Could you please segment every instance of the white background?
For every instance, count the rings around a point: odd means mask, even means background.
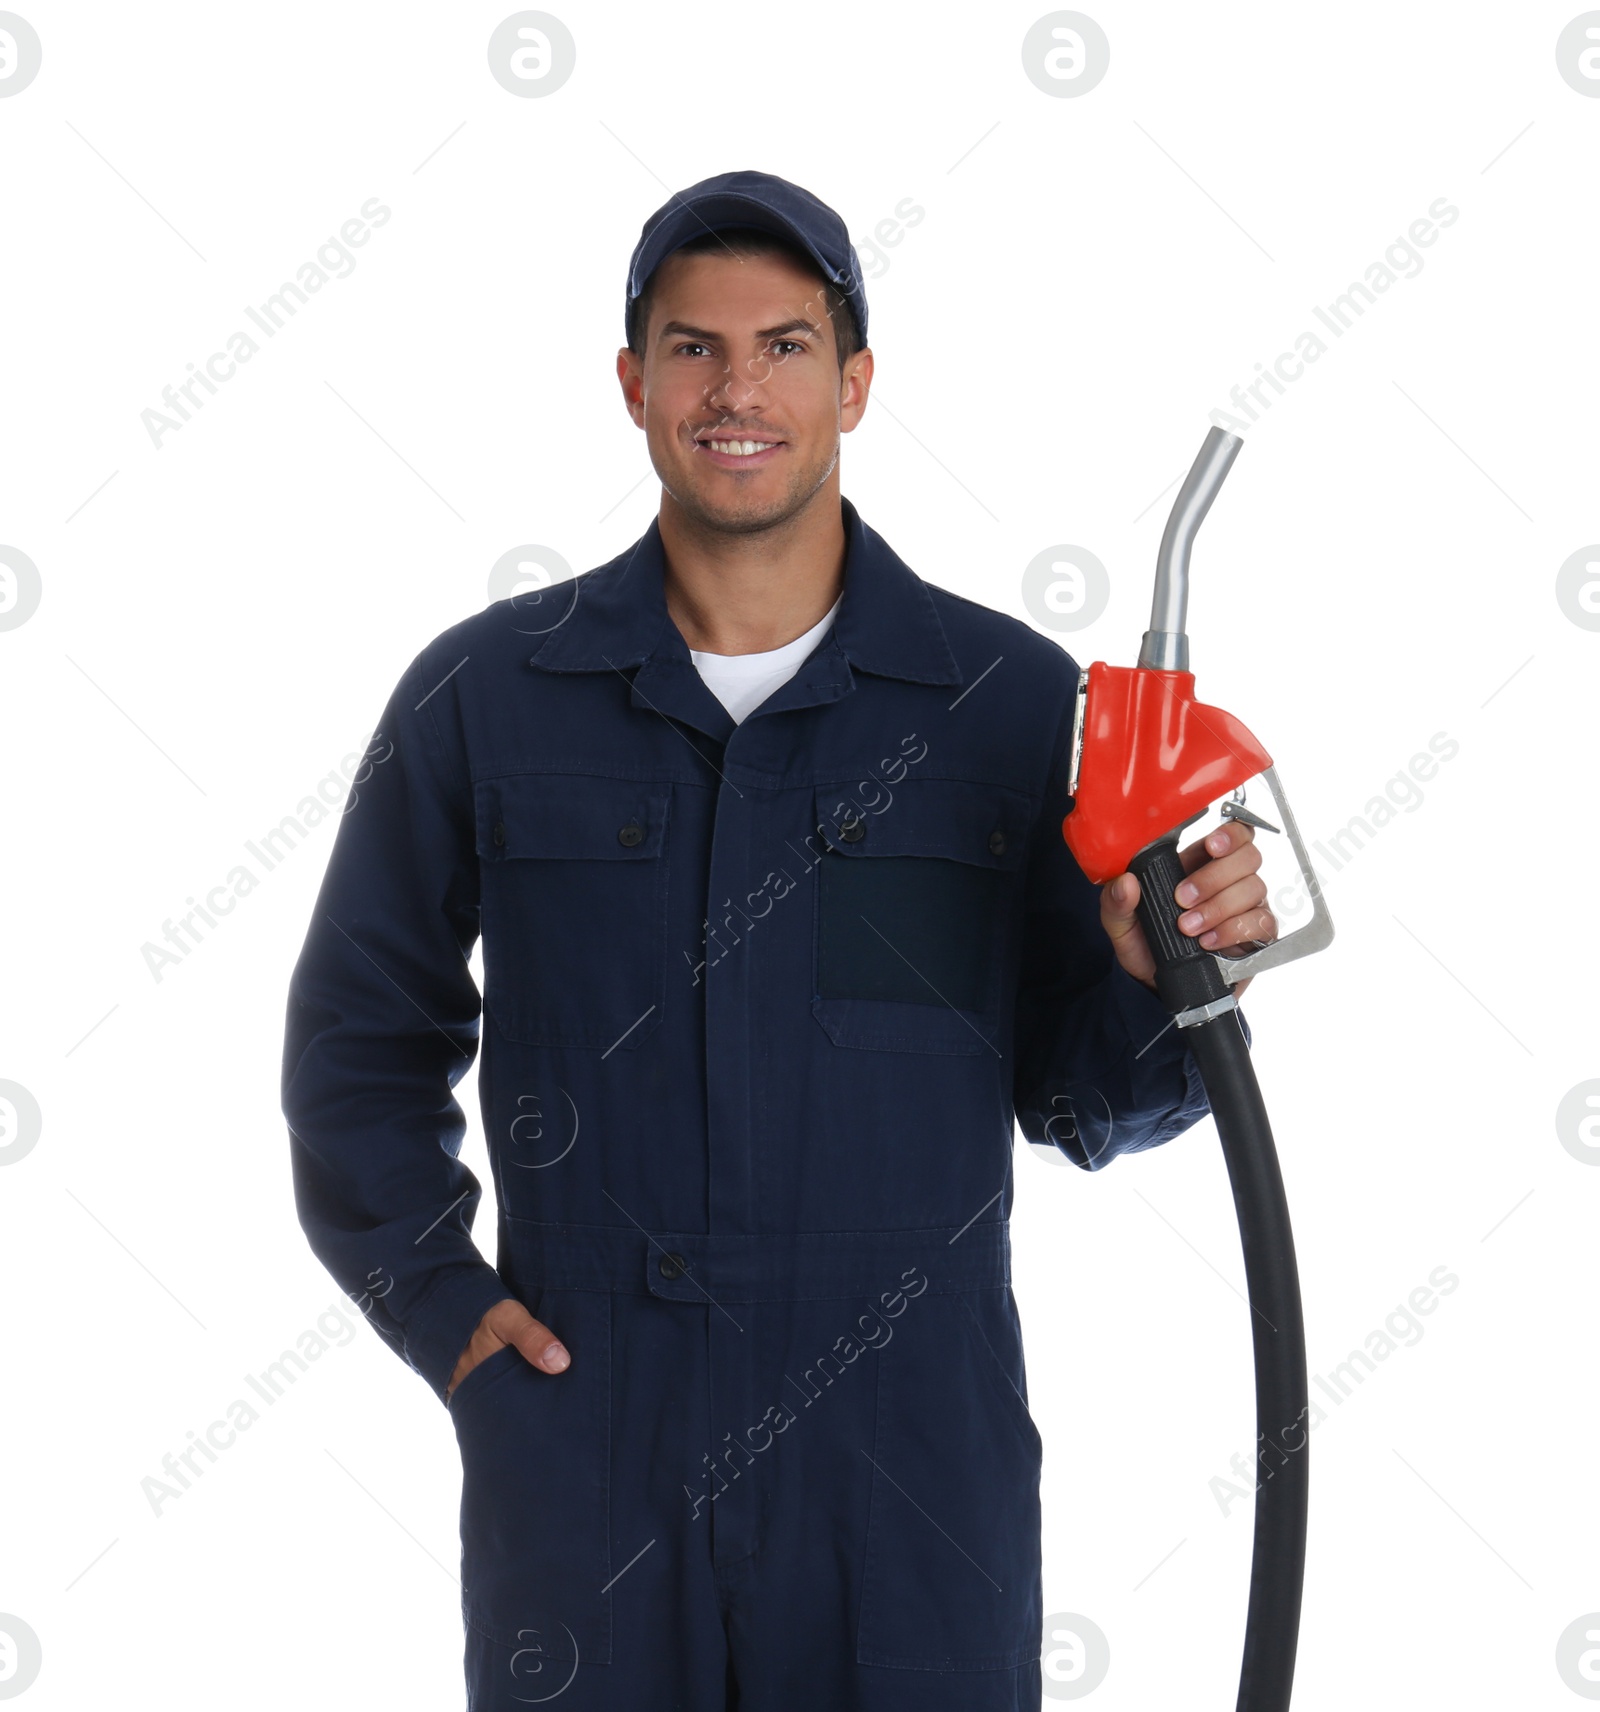
[[[1169,494],[1234,386],[1255,378],[1441,196],[1460,217],[1257,421],[1197,545],[1190,629],[1200,695],[1240,715],[1271,749],[1305,835],[1325,841],[1387,792],[1410,802],[1324,881],[1338,936],[1328,953],[1260,978],[1244,1002],[1295,1218],[1312,1373],[1328,1374],[1442,1265],[1460,1283],[1318,1428],[1296,1706],[1567,1707],[1557,1639],[1600,1602],[1594,1545],[1594,1243],[1600,1173],[1560,1144],[1557,1103],[1599,1071],[1592,986],[1596,661],[1600,640],[1557,603],[1557,567],[1597,539],[1594,189],[1600,108],[1557,75],[1565,7],[1092,5],[1112,52],[1098,88],[1058,100],[1023,75],[1032,9],[554,4],[578,44],[572,79],[545,99],[514,98],[487,71],[495,6],[24,7],[45,48],[39,78],[0,108],[6,338],[1,539],[39,567],[39,610],[0,638],[9,886],[0,1072],[40,1102],[41,1141],[0,1175],[4,1471],[0,1604],[42,1637],[38,1712],[156,1693],[171,1706],[459,1705],[456,1448],[447,1412],[368,1330],[308,1250],[295,1219],[277,1091],[285,990],[335,828],[333,815],[159,983],[140,951],[366,739],[399,672],[427,638],[486,603],[489,566],[529,542],[587,569],[644,532],[660,493],[614,380],[625,268],[641,224],[671,191],[732,167],[780,172],[839,208],[868,265],[877,388],[842,460],[844,493],[924,577],[1020,617],[1022,568],[1053,543],[1088,549],[1111,573],[1110,606],[1087,631],[1057,635],[1078,660],[1134,661]],[[1233,1707],[1251,1547],[1248,1500],[1224,1515],[1211,1486],[1255,1433],[1243,1271],[1226,1174],[1211,1123],[1094,1176],[1018,1151],[1014,1244],[1034,1412],[1047,1442],[1045,1611],[1087,1616],[1110,1640],[1099,1708]],[[157,450],[140,419],[373,196],[393,211],[356,260]],[[355,1331],[157,1518],[139,1486],[332,1303]],[[1460,746],[1414,800],[1394,780],[1439,731]],[[923,216],[869,255],[875,229],[908,197]],[[471,1077],[467,1158],[488,1187]]]

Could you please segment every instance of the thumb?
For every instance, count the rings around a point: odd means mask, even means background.
[[[1109,906],[1108,914],[1116,918],[1131,920],[1135,914],[1140,894],[1139,879],[1130,873],[1124,873],[1110,882],[1106,889]]]
[[[562,1343],[549,1328],[530,1315],[525,1325],[513,1340],[521,1353],[530,1363],[549,1373],[562,1373],[570,1364],[570,1356]]]
[[[1117,962],[1123,969],[1153,992],[1157,990],[1153,977],[1154,962],[1145,940],[1142,927],[1137,918],[1137,909],[1141,892],[1139,878],[1125,871],[1103,887],[1101,907],[1102,925],[1111,942]]]
[[[495,1305],[487,1318],[490,1330],[505,1343],[513,1344],[529,1363],[551,1373],[563,1371],[570,1363],[570,1356],[554,1333],[531,1314],[524,1304],[515,1299],[507,1299]]]

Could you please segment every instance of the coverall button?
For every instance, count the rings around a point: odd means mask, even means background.
[[[860,841],[865,837],[865,824],[859,820],[851,820],[840,827],[839,835],[842,841],[852,843]]]
[[[665,1280],[675,1280],[682,1276],[686,1268],[685,1258],[679,1253],[664,1253],[658,1261],[658,1271]]]
[[[618,835],[619,841],[625,846],[631,847],[639,844],[644,836],[644,832],[636,820],[632,820],[620,829]]]
[[[997,830],[991,833],[988,842],[988,847],[993,854],[998,856],[1004,853],[1006,846],[1006,838],[1003,831]]]
[[[496,822],[493,827],[492,836],[494,845],[498,847],[505,845],[505,830],[503,822]]]

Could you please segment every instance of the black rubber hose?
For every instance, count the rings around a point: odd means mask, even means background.
[[[1292,1227],[1272,1131],[1236,1008],[1183,1030],[1205,1085],[1231,1182],[1245,1263],[1253,1339],[1257,1413],[1255,1521],[1249,1602],[1236,1712],[1287,1712],[1291,1701],[1303,1585],[1308,1503],[1309,1402],[1303,1319]],[[1157,962],[1157,983],[1170,1009],[1175,1012],[1229,990],[1211,958],[1174,925],[1181,910],[1172,893],[1184,873],[1173,836],[1136,857],[1129,867],[1140,880],[1139,918]]]
[[[1292,1228],[1270,1124],[1236,1010],[1184,1030],[1205,1084],[1229,1173],[1243,1248],[1254,1346],[1257,1440],[1253,1559],[1237,1712],[1287,1712],[1291,1699],[1303,1587],[1308,1498],[1309,1403],[1303,1320]]]

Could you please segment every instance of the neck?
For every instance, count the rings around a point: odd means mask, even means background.
[[[688,514],[664,491],[658,520],[665,559],[664,592],[669,613],[691,650],[730,655],[770,651],[792,641],[821,621],[842,591],[846,544],[836,470],[803,508],[767,529],[738,533],[710,528]]]

